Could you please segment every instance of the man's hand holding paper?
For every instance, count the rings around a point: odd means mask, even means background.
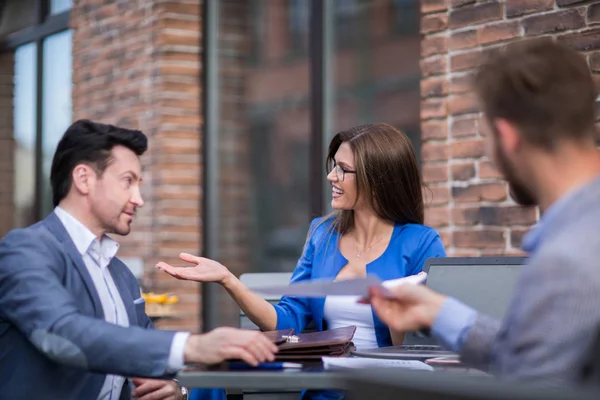
[[[288,296],[320,298],[328,296],[357,296],[361,298],[368,298],[370,288],[377,288],[380,295],[391,299],[396,297],[391,290],[394,288],[407,285],[416,285],[426,281],[427,275],[424,271],[419,274],[393,280],[383,281],[372,275],[362,278],[333,281],[329,279],[321,279],[308,281],[289,285],[271,285],[255,288],[255,292],[264,294]]]

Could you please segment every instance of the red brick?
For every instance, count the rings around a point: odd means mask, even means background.
[[[436,97],[445,96],[448,92],[448,85],[446,77],[430,77],[432,78],[421,79],[421,97],[425,98],[430,97]]]
[[[428,207],[425,211],[425,225],[435,228],[445,227],[449,225],[450,217],[450,212],[448,206],[443,206],[439,207]]]
[[[500,2],[492,1],[459,8],[455,10],[451,11],[449,19],[449,27],[453,29],[480,24],[486,22],[502,19],[503,15],[503,7]]]
[[[479,161],[479,177],[482,179],[502,179],[503,177],[499,170],[489,161]]]
[[[453,232],[452,239],[455,247],[460,248],[494,249],[501,249],[506,247],[506,241],[504,233],[505,232],[488,229],[479,230],[459,231]]]
[[[511,247],[517,249],[522,247],[522,242],[523,238],[527,233],[529,230],[529,228],[512,228],[510,232],[510,243]]]
[[[477,30],[477,34],[478,42],[482,45],[500,42],[513,39],[520,36],[520,24],[516,21],[510,21],[508,22],[503,22],[496,24],[483,26]]]
[[[478,117],[468,117],[466,118],[454,119],[451,128],[451,136],[457,138],[468,137],[477,135],[478,131]]]
[[[422,170],[423,181],[426,183],[430,183],[447,182],[448,180],[448,167],[445,165],[423,165]]]
[[[456,202],[463,203],[472,203],[484,201],[493,201],[497,202],[506,200],[507,196],[506,189],[506,185],[503,183],[488,183],[484,184],[475,184],[464,187],[452,187],[452,195]]]
[[[464,94],[451,96],[448,100],[448,115],[458,115],[469,114],[474,113],[478,111],[478,105],[476,97],[471,93],[466,93]]]
[[[426,206],[432,205],[436,205],[447,204],[450,200],[450,191],[449,187],[445,186],[441,186],[429,187],[425,186],[423,192],[424,202]]]
[[[466,181],[471,179],[475,177],[476,173],[475,166],[473,162],[455,164],[451,166],[451,172],[452,180],[457,181]]]
[[[479,138],[472,139],[468,139],[457,141],[452,144],[451,154],[453,159],[466,158],[478,158],[484,155],[484,143],[483,139]]]
[[[544,34],[547,33],[554,33],[581,28],[585,26],[585,20],[583,15],[576,8],[567,10],[544,14],[540,15],[536,15],[523,19],[522,23],[524,28],[524,32],[527,36]]]
[[[446,71],[447,66],[446,57],[435,57],[437,58],[432,58],[424,60],[421,60],[420,64],[422,76],[425,77],[444,74]]]
[[[588,0],[556,0],[556,4],[560,7],[564,6],[568,6],[586,2],[590,1]]]
[[[537,12],[546,11],[552,9],[554,5],[554,0],[506,0],[506,16],[509,18]]]
[[[447,53],[448,49],[447,36],[435,36],[433,37],[427,36],[422,39],[421,44],[421,57],[424,58],[434,55]]]
[[[592,72],[600,72],[600,52],[595,52],[589,55],[589,66]]]
[[[476,0],[449,0],[450,4],[452,7],[453,8],[458,8],[467,5],[475,4]]]
[[[456,50],[472,48],[478,45],[477,35],[477,31],[474,29],[466,31],[451,33],[450,38],[448,42],[448,46],[449,50]]]
[[[455,75],[451,77],[448,90],[449,94],[459,94],[468,92],[472,92],[472,88],[473,74],[468,72],[467,74]]]
[[[533,208],[527,208],[519,206],[509,206],[505,207],[480,207],[480,217],[483,224],[488,226],[493,225],[505,226],[524,225],[530,225],[536,222],[536,210]]]
[[[446,100],[437,98],[432,98],[421,101],[421,119],[424,120],[435,118],[441,118],[447,116]]]
[[[469,52],[451,56],[450,65],[451,72],[455,72],[464,70],[468,70],[479,66],[484,58],[484,56],[481,52],[477,51],[473,51]]]
[[[421,138],[423,141],[445,139],[448,137],[448,128],[446,120],[431,120],[421,123]]]
[[[588,25],[590,25],[600,23],[600,3],[596,4],[591,4],[588,8],[587,17],[588,21]]]
[[[428,34],[442,31],[448,28],[448,13],[440,13],[438,14],[434,14],[424,15],[421,20],[421,33]]]
[[[421,12],[424,14],[432,13],[445,10],[447,9],[446,0],[422,0],[420,1],[421,7]]]
[[[581,51],[587,51],[600,49],[600,29],[594,29],[588,31],[576,33],[569,33],[561,36],[557,38],[558,41],[576,50]]]
[[[462,226],[472,226],[477,225],[481,223],[480,216],[479,207],[461,207],[457,208],[452,208],[452,221],[455,225]]]
[[[423,162],[448,161],[448,144],[444,142],[424,142],[421,148],[421,155]]]

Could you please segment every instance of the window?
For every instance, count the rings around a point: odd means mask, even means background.
[[[206,202],[205,236],[210,238],[205,246],[205,255],[217,259],[237,275],[250,272],[292,272],[302,251],[311,219],[326,213],[330,199],[321,194],[326,181],[323,154],[330,138],[335,132],[368,122],[387,122],[405,131],[419,151],[420,56],[419,13],[400,13],[401,2],[404,10],[418,10],[419,0],[333,0],[324,8],[322,0],[254,0],[250,2],[219,0],[208,3],[218,9],[219,20],[211,27],[207,25],[204,32],[206,43],[216,43],[205,49],[204,66],[216,65],[214,77],[208,71],[204,89],[208,106],[205,121],[210,149],[205,151],[207,175],[204,192],[213,199]],[[219,325],[236,325],[239,320],[239,309],[224,291],[206,286],[204,330]],[[314,14],[330,22],[334,40],[329,39],[318,57],[315,51],[325,40],[325,32],[314,33],[310,25]],[[311,70],[322,64],[331,64],[331,74],[324,83],[311,79]],[[318,115],[329,121],[327,132],[318,133],[312,130]],[[315,93],[326,93],[328,98],[323,105],[313,101]],[[390,10],[398,10],[398,17],[390,15]],[[316,6],[320,9],[311,15],[311,7]],[[318,177],[314,168],[320,168]]]
[[[5,3],[2,11],[0,44],[2,53],[14,53],[14,63],[10,69],[13,75],[13,90],[0,95],[11,98],[13,107],[12,117],[13,161],[11,183],[13,220],[0,225],[0,236],[15,227],[25,226],[45,217],[52,209],[52,203],[49,179],[51,163],[58,140],[72,121],[71,93],[72,89],[71,32],[68,28],[71,0],[10,0]],[[28,12],[22,12],[25,6]],[[31,15],[37,16],[33,21]],[[8,71],[8,66],[2,66]]]

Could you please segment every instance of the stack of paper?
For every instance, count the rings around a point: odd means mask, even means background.
[[[416,370],[434,371],[433,367],[424,363],[424,362],[413,360],[378,359],[374,358],[352,357],[323,357],[322,360],[325,369],[344,368],[362,369],[381,368],[400,368]]]
[[[255,287],[253,290],[258,293],[276,295],[280,295],[304,297],[324,297],[332,295],[339,296],[345,295],[366,297],[370,288],[379,286],[383,293],[393,297],[393,295],[389,289],[405,284],[419,284],[426,281],[427,275],[424,271],[419,274],[393,280],[383,281],[374,276],[369,276],[362,278],[335,281],[330,279],[319,279],[294,283],[287,285],[271,285],[260,287]]]

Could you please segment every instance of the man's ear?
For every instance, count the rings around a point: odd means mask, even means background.
[[[518,150],[521,145],[522,140],[520,135],[514,124],[504,119],[495,119],[493,122],[497,135],[497,139],[505,154],[513,154],[518,151]]]
[[[89,194],[90,189],[91,185],[95,179],[96,175],[94,170],[88,165],[84,164],[78,164],[74,169],[72,173],[73,188],[83,195]]]

